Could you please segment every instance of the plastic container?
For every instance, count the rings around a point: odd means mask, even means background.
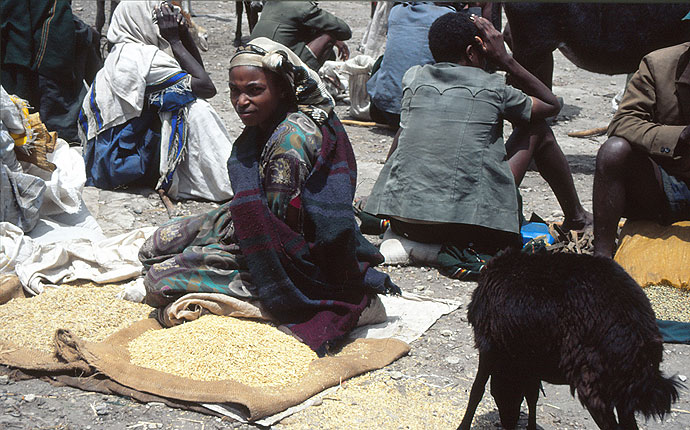
[[[529,222],[522,225],[520,232],[521,233],[523,245],[529,242],[530,240],[538,238],[543,238],[547,244],[555,244],[555,239],[549,232],[549,226],[543,223],[533,222]]]

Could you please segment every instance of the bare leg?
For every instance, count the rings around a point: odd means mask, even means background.
[[[642,152],[634,151],[632,147],[624,138],[612,137],[601,146],[597,155],[593,194],[594,224],[594,255],[611,258],[614,250],[618,223],[623,215],[645,219],[658,219],[659,209],[664,206],[666,201],[659,170],[655,163]]]
[[[545,121],[539,121],[527,126],[517,127],[511,135],[506,145],[508,160],[516,185],[520,184],[533,157],[541,175],[547,182],[553,191],[564,213],[563,230],[576,230],[588,227],[592,222],[592,215],[583,208],[576,191],[568,162],[556,141],[555,137]]]

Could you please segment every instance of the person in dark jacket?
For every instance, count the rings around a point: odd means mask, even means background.
[[[326,60],[335,59],[332,47],[336,47],[341,58],[346,61],[349,57],[349,50],[344,41],[348,40],[353,36],[351,30],[347,23],[317,6],[316,2],[286,1],[269,1],[264,4],[262,12],[258,22],[252,31],[251,38],[266,37],[286,46],[299,56],[302,61],[313,70],[318,71]]]
[[[69,142],[78,142],[77,118],[82,100],[86,93],[84,82],[91,83],[102,63],[100,56],[98,34],[89,26],[73,15],[70,2],[47,0],[3,0],[0,4],[0,65],[2,84],[6,91],[28,101],[32,108],[39,112],[42,120],[50,131],[57,131],[59,136]]]

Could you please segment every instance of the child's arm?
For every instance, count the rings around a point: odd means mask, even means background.
[[[531,96],[533,103],[531,114],[531,119],[541,119],[557,115],[560,110],[560,104],[549,88],[523,67],[508,54],[504,45],[503,35],[493,27],[490,21],[482,17],[474,16],[474,22],[482,37],[477,40],[485,56],[511,75],[514,80],[515,86]]]

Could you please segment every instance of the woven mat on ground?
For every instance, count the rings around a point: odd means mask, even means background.
[[[337,384],[341,381],[371,370],[382,368],[408,352],[410,347],[404,342],[394,339],[358,339],[344,347],[337,355],[317,359],[312,361],[306,374],[295,385],[263,388],[247,386],[232,380],[204,381],[193,380],[134,365],[130,361],[128,343],[148,330],[163,329],[155,319],[148,319],[140,321],[99,343],[84,342],[65,330],[57,330],[56,341],[61,357],[69,362],[85,361],[96,371],[102,373],[123,386],[139,391],[186,402],[211,403],[237,405],[239,410],[246,409],[246,418],[252,420],[276,413],[298,404],[326,388]]]
[[[620,244],[615,255],[615,260],[642,286],[665,284],[684,289],[690,289],[690,234],[690,221],[677,222],[669,226],[662,226],[654,222],[646,221],[626,221],[621,232]]]
[[[225,415],[234,412],[239,418],[250,421],[278,413],[286,409],[300,404],[321,391],[359,374],[384,367],[409,351],[408,343],[395,339],[354,339],[335,355],[316,359],[311,362],[305,375],[292,384],[278,387],[254,387],[230,380],[212,381],[193,380],[130,364],[128,343],[148,330],[157,330],[162,328],[155,319],[143,319],[111,335],[101,342],[87,342],[68,330],[58,329],[52,339],[54,352],[50,353],[33,348],[17,346],[10,340],[0,340],[0,363],[15,368],[35,377],[48,376],[61,383],[88,390],[115,393],[146,401],[152,397],[166,399],[166,403],[172,406],[198,410],[205,405],[207,413],[218,408]],[[8,300],[14,297],[23,297],[17,278],[0,282],[0,295]],[[36,298],[25,298],[20,300],[32,301]],[[61,287],[60,292],[70,287]]]

